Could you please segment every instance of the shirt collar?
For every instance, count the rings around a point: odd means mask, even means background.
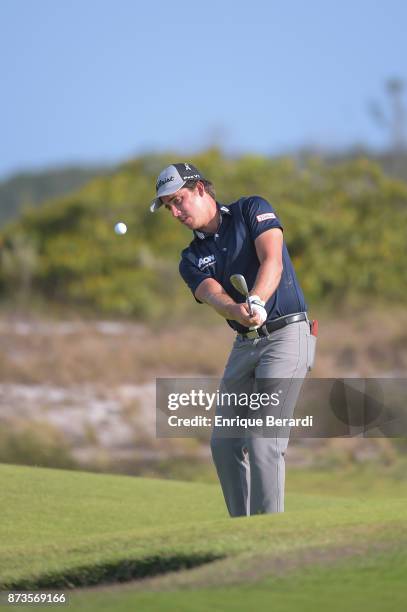
[[[223,215],[225,215],[229,216],[232,214],[230,210],[227,206],[222,205],[218,202],[216,202],[217,207],[220,212],[221,216],[220,217],[220,221],[218,229],[218,232],[222,223],[222,219]],[[214,235],[213,233],[206,232],[198,230],[193,230],[194,235],[198,238],[202,240],[203,240],[208,237],[210,237]]]

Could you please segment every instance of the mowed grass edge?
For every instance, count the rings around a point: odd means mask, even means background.
[[[243,580],[232,585],[216,587],[180,588],[175,584],[172,589],[143,589],[142,585],[122,585],[110,590],[79,591],[69,595],[70,608],[79,611],[113,610],[117,612],[127,612],[134,609],[143,612],[203,612],[210,609],[226,612],[246,612],[250,610],[288,612],[316,612],[328,610],[332,612],[356,612],[367,609],[371,612],[405,612],[406,606],[407,549],[401,543],[390,551],[375,552],[344,559],[339,558],[329,563],[316,561],[310,565],[303,566],[292,571],[280,572],[265,579],[247,583]],[[250,566],[246,562],[241,571],[250,572]]]

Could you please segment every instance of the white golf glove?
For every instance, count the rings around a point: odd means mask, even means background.
[[[266,320],[268,315],[266,310],[264,307],[265,303],[258,295],[252,295],[247,298],[248,305],[249,303],[251,307],[253,312],[261,316],[261,323],[253,329],[255,329],[263,324]]]

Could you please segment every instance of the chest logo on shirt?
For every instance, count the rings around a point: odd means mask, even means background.
[[[265,213],[256,216],[257,221],[260,222],[271,219],[275,219],[276,217],[277,216],[273,213]]]
[[[215,265],[216,261],[215,257],[214,255],[210,255],[208,256],[199,258],[198,264],[199,270],[203,270],[210,266]]]

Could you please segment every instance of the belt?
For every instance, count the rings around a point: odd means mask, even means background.
[[[242,333],[238,334],[241,336],[248,339],[253,339],[257,338],[266,337],[271,333],[286,326],[290,324],[307,320],[307,315],[305,312],[301,312],[283,316],[265,323],[259,328]]]

